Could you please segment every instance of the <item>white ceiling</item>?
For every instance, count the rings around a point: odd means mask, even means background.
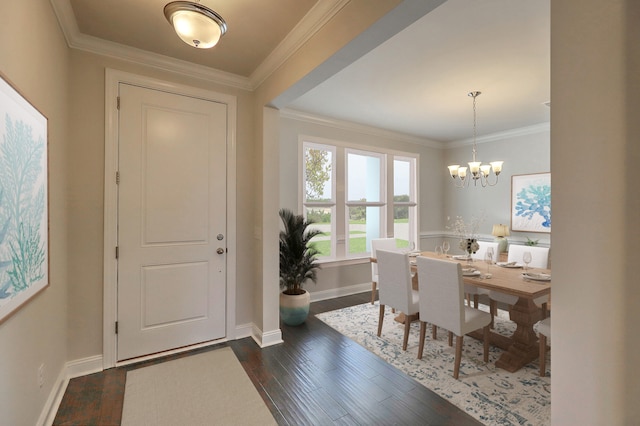
[[[550,110],[544,103],[550,101],[550,0],[449,0],[352,64],[293,102],[287,108],[405,133],[437,141],[452,141],[470,138],[473,133],[472,99],[466,93],[477,90],[483,92],[477,99],[478,136],[549,122]],[[255,86],[291,53],[291,49],[317,28],[348,0],[204,0],[200,2],[221,14],[228,23],[228,32],[217,46],[209,50],[197,50],[180,41],[161,13],[167,0],[51,0],[70,46],[101,51],[117,46],[118,53],[129,46],[141,51],[151,52],[154,58],[170,57],[219,73],[226,73],[241,81],[252,81],[247,87]]]
[[[478,136],[548,122],[551,113],[544,102],[550,101],[550,41],[549,0],[449,0],[345,69],[292,103],[289,107],[322,115],[403,132],[439,141],[449,141],[470,138],[473,133],[473,116],[472,99],[466,95],[471,91],[482,91],[476,100]]]

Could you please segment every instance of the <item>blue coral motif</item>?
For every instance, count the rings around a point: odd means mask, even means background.
[[[524,217],[530,220],[537,214],[543,218],[542,226],[546,228],[551,228],[551,189],[550,185],[530,185],[522,189],[517,195],[517,202],[515,206],[516,216]]]

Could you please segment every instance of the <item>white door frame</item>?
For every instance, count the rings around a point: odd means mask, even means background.
[[[236,127],[237,102],[235,96],[196,88],[107,68],[105,75],[105,142],[104,193],[104,231],[103,276],[104,280],[103,309],[103,370],[117,365],[117,352],[115,326],[117,318],[117,261],[115,257],[115,249],[117,245],[117,195],[116,172],[118,168],[118,121],[117,100],[119,83],[127,83],[147,88],[228,104],[227,129],[227,242],[226,321],[226,340],[235,340],[236,288],[237,237],[236,230]]]

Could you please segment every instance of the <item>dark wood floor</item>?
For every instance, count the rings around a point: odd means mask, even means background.
[[[195,351],[199,353],[225,346],[231,347],[279,424],[288,425],[479,425],[477,421],[389,364],[315,318],[314,314],[368,302],[370,293],[361,294],[313,303],[309,317],[304,324],[296,327],[281,326],[285,343],[261,349],[250,337]],[[120,425],[126,375],[126,371],[194,353],[190,352],[161,359],[107,370],[99,373],[72,379],[68,386],[53,425]]]

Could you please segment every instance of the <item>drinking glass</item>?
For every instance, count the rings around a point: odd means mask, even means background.
[[[436,245],[435,249],[435,253],[437,257],[440,257],[442,254],[442,250],[441,246]]]
[[[487,274],[489,274],[490,268],[490,266],[493,262],[494,251],[492,247],[488,247],[486,251],[484,256],[484,260],[487,265]]]
[[[402,252],[406,253],[410,253],[414,251],[415,247],[415,243],[413,242],[409,242],[407,245],[406,249]]]
[[[523,254],[523,261],[525,265],[524,270],[527,271],[528,271],[528,265],[531,261],[532,259],[531,252],[527,251],[526,250]]]
[[[450,248],[450,243],[448,241],[444,241],[442,245],[442,249],[444,253],[445,257],[447,257],[447,254]]]

